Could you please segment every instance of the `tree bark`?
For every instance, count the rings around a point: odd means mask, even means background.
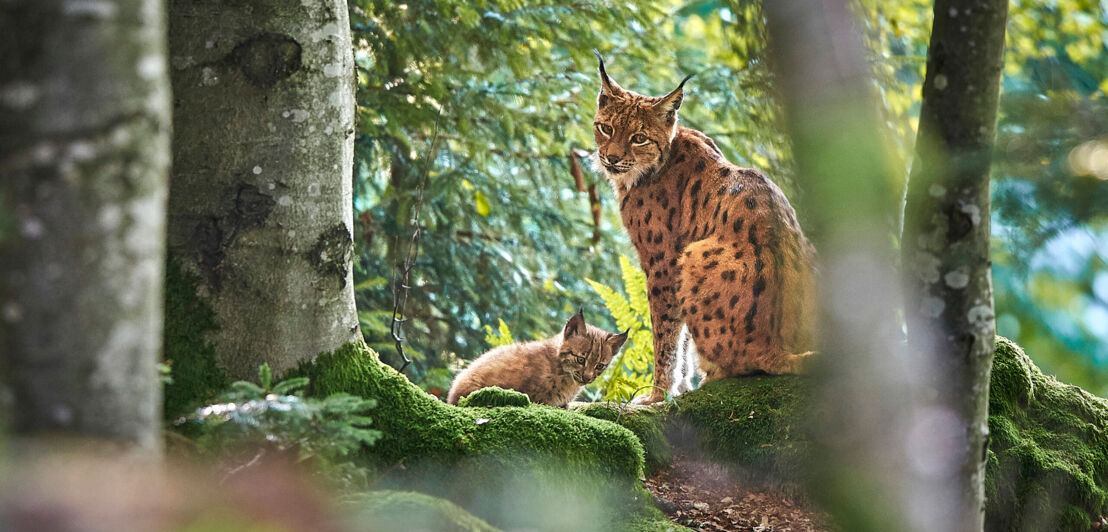
[[[169,203],[169,246],[172,258],[197,279],[197,293],[214,313],[215,329],[206,332],[219,365],[233,378],[253,378],[261,362],[268,362],[277,373],[360,337],[352,290],[352,164],[355,104],[352,49],[346,3],[342,0],[255,0],[230,3],[218,0],[173,0],[169,1],[170,41],[175,123],[174,164]]]
[[[12,430],[22,435],[71,434],[109,439],[155,453],[159,452],[160,389],[156,368],[161,346],[166,184],[169,162],[170,102],[166,63],[164,13],[159,0],[109,0],[89,2],[0,0],[0,271],[0,349],[12,402]]]
[[[934,20],[928,56],[915,158],[908,188],[901,253],[907,290],[906,310],[911,351],[932,356],[936,367],[929,384],[934,393],[936,410],[959,420],[961,431],[955,437],[954,466],[947,471],[958,493],[960,520],[952,530],[980,530],[983,526],[985,453],[988,439],[987,420],[989,378],[994,348],[995,328],[989,254],[990,230],[989,172],[995,132],[997,103],[1003,58],[1007,0],[938,0],[934,6]]]

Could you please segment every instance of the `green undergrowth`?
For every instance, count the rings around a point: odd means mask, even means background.
[[[196,294],[197,278],[184,271],[176,260],[170,257],[166,268],[165,293],[164,358],[170,369],[171,382],[164,387],[163,413],[166,420],[171,420],[213,400],[230,385],[230,379],[216,362],[215,349],[207,339],[207,335],[217,327],[213,311]]]
[[[527,407],[532,403],[526,394],[513,390],[508,390],[495,386],[480,389],[469,394],[469,395],[458,400],[458,407]]]
[[[986,529],[992,531],[1088,531],[1093,518],[1108,513],[1108,412],[1108,401],[1092,395],[1078,387],[1064,384],[1042,373],[1016,344],[1004,338],[998,338],[992,373],[989,407],[990,444],[987,454],[986,496],[987,500]]]
[[[438,401],[382,362],[362,343],[352,343],[297,367],[291,375],[309,377],[313,395],[322,396],[343,392],[377,400],[373,427],[383,434],[376,444],[365,451],[364,460],[378,473],[378,487],[422,492],[449,499],[496,526],[509,529],[528,528],[543,530],[627,530],[631,520],[648,517],[639,481],[643,471],[643,449],[635,435],[617,424],[542,405],[458,408]]]
[[[630,430],[638,438],[644,449],[644,462],[646,473],[650,475],[668,466],[671,462],[671,446],[664,431],[666,414],[660,410],[648,408],[637,409],[621,408],[614,403],[607,402],[603,403],[589,403],[576,407],[576,411],[587,416],[614,422]]]

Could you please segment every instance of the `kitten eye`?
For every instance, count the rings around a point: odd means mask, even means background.
[[[612,129],[609,125],[597,122],[596,127],[600,133],[607,137],[610,137],[612,133]]]
[[[597,364],[594,368],[598,371],[602,371],[606,368],[606,364]]]
[[[631,137],[631,142],[635,145],[642,145],[646,144],[648,140],[646,136],[640,133],[641,134],[636,134]]]
[[[576,361],[580,364],[584,364],[585,362],[585,357],[581,356],[577,355],[579,356],[575,356]]]

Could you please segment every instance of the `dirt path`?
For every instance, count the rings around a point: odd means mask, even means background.
[[[685,455],[675,454],[671,466],[647,479],[644,485],[656,498],[661,508],[672,521],[695,530],[707,532],[732,531],[778,532],[823,532],[829,530],[827,517],[821,513],[801,506],[791,499],[763,490],[743,488],[728,478],[724,469],[718,465],[690,460]]]

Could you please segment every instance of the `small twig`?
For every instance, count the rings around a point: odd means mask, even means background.
[[[418,222],[424,199],[424,192],[429,176],[430,167],[436,157],[439,128],[438,120],[436,120],[433,131],[432,138],[428,155],[425,159],[421,182],[418,188],[417,200],[410,219],[410,227],[411,235],[403,264],[398,264],[394,274],[393,286],[394,298],[394,305],[390,330],[397,351],[404,362],[398,372],[402,372],[412,363],[403,350],[403,344],[406,340],[403,330],[403,324],[407,319],[406,307],[410,286],[410,273],[413,268],[419,252],[418,242],[422,229]]]

